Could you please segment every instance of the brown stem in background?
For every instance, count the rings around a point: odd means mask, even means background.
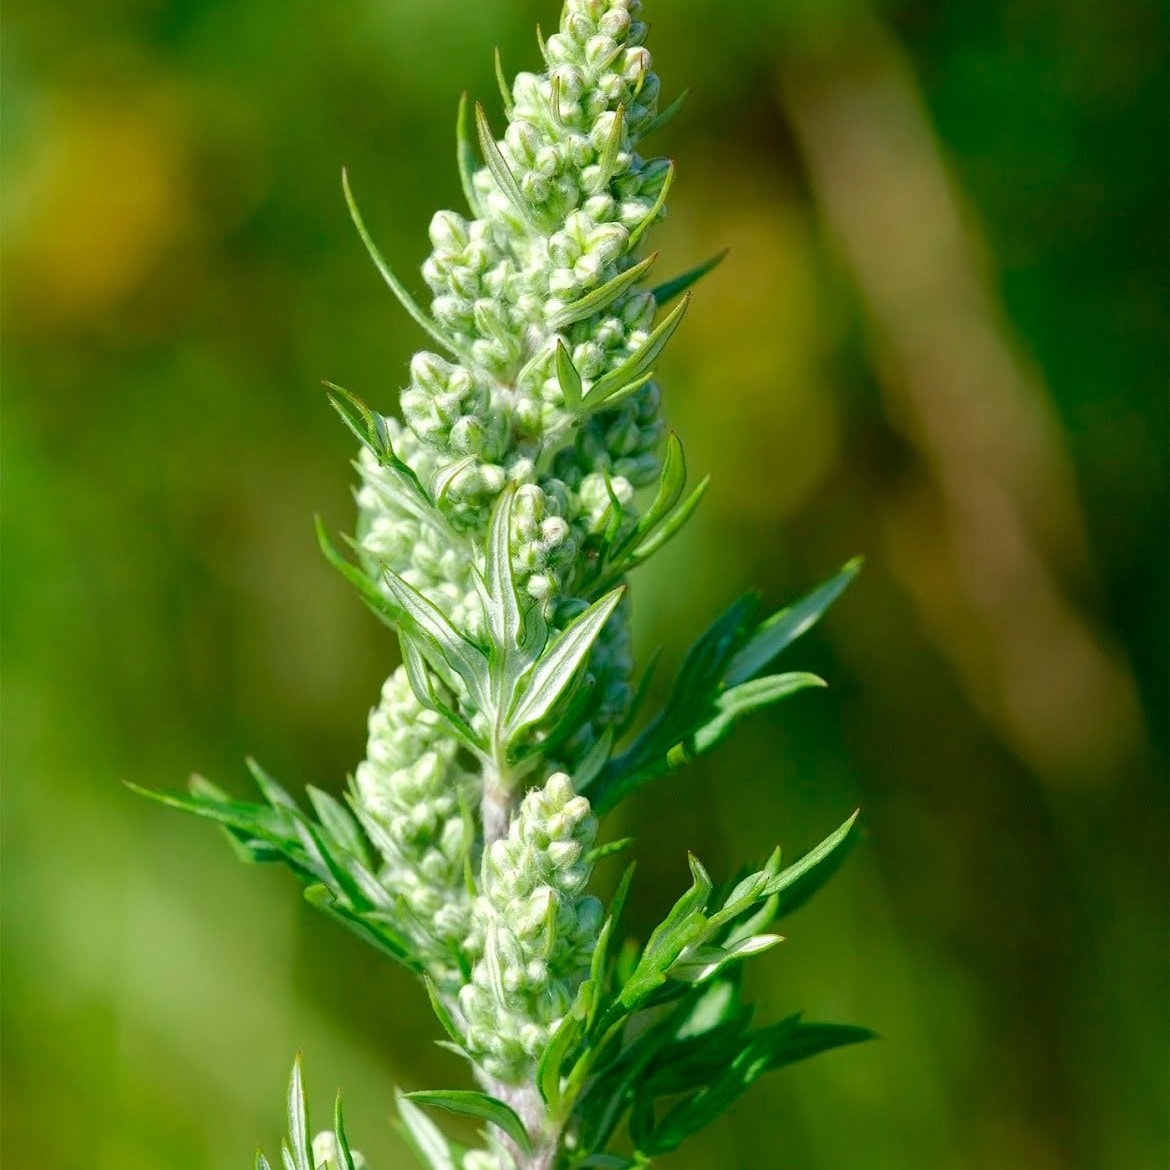
[[[933,639],[955,668],[972,703],[1018,756],[1049,782],[1106,781],[1144,755],[1146,746],[1134,681],[1120,650],[1069,593],[1070,579],[1092,595],[1082,518],[1062,429],[1040,376],[1019,353],[990,284],[972,217],[956,192],[903,52],[876,23],[859,20],[847,43],[820,47],[814,56],[785,63],[780,72],[779,93],[806,163],[814,197],[863,299],[875,367],[889,415],[921,456],[926,474],[891,503],[884,522],[890,565],[914,599]]]

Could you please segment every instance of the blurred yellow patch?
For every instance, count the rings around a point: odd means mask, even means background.
[[[141,94],[73,94],[56,98],[13,176],[6,244],[17,300],[26,319],[54,323],[95,318],[131,295],[151,273],[188,220],[186,169],[173,107]]]
[[[767,184],[768,176],[753,176],[762,185],[729,192],[726,167],[713,160],[695,168],[696,176],[717,176],[717,183],[704,194],[721,208],[720,216],[708,216],[694,206],[680,208],[679,219],[658,239],[666,256],[686,255],[688,263],[727,245],[731,252],[721,267],[699,287],[696,303],[673,345],[667,378],[670,418],[685,438],[692,465],[712,474],[718,487],[710,506],[741,518],[770,523],[794,513],[826,477],[838,457],[840,428],[836,402],[825,372],[827,306],[816,276],[809,222],[798,204],[782,189]],[[706,221],[719,222],[719,239],[682,240],[691,215],[696,227]]]

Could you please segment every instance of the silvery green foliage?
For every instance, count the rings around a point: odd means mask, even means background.
[[[777,850],[762,867],[720,886],[690,857],[691,885],[644,944],[620,946],[631,865],[607,907],[589,892],[599,819],[632,793],[716,747],[740,718],[822,682],[806,672],[769,673],[772,662],[821,617],[858,571],[856,562],[792,605],[766,616],[753,596],[737,599],[700,635],[682,662],[660,711],[641,713],[650,670],[635,682],[627,577],[687,522],[707,484],[687,489],[682,444],[664,429],[656,363],[688,307],[682,295],[718,258],[654,286],[644,237],[664,211],[674,164],[647,153],[646,140],[678,110],[678,100],[661,112],[639,0],[566,0],[558,31],[542,44],[544,68],[500,87],[507,124],[498,138],[482,106],[461,105],[457,151],[468,213],[436,213],[422,275],[432,295],[429,310],[418,306],[376,247],[345,179],[349,211],[378,271],[435,347],[414,355],[398,421],[334,386],[330,400],[360,443],[356,565],[318,528],[323,552],[398,637],[404,663],[387,679],[345,802],[310,787],[311,813],[254,763],[263,803],[238,802],[200,778],[189,795],[156,798],[217,822],[246,861],[284,861],[304,883],[309,902],[421,977],[449,1046],[469,1060],[479,1087],[399,1094],[402,1135],[430,1170],[535,1170],[643,1167],[713,1120],[762,1073],[869,1035],[861,1029],[789,1019],[758,1028],[740,995],[741,963],[781,941],[772,927],[831,877],[855,837],[855,817],[787,868]],[[311,1141],[298,1063],[290,1092],[285,1170],[361,1170],[337,1111],[334,1128]],[[441,1109],[482,1125],[482,1148],[469,1151],[449,1140],[430,1115]]]

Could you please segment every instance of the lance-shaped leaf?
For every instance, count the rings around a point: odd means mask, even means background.
[[[423,968],[408,940],[388,922],[353,910],[339,901],[335,893],[324,884],[318,883],[306,887],[303,894],[306,902],[326,914],[359,938],[385,955],[401,963],[416,973],[420,973]]]
[[[709,1082],[697,1091],[686,1096],[671,1109],[641,1148],[644,1154],[657,1156],[675,1149],[683,1140],[720,1116],[730,1104],[766,1072],[833,1048],[870,1039],[873,1035],[865,1029],[836,1025],[802,1024],[799,1014],[771,1027],[750,1032],[734,1041],[738,1051],[733,1050]]]
[[[350,187],[347,173],[343,168],[342,175],[343,189],[352,220],[371,259],[385,282],[411,317],[441,346],[455,356],[462,356],[462,352],[456,343],[441,330],[435,323],[417,304],[406,288],[394,273],[374,242],[365,224]]]
[[[428,1170],[456,1170],[455,1155],[450,1145],[441,1132],[419,1107],[409,1100],[405,1094],[398,1092],[397,1097],[397,1106],[401,1122],[400,1129],[414,1153]]]
[[[660,192],[647,215],[639,222],[630,234],[627,244],[627,249],[632,250],[640,240],[643,234],[656,222],[664,207],[670,190],[673,184],[675,169],[674,163],[670,162]]]
[[[685,90],[662,110],[654,118],[641,132],[640,137],[645,137],[666,126],[675,118],[682,108],[689,94],[689,89]]]
[[[706,476],[697,485],[687,498],[675,508],[651,530],[644,540],[640,542],[630,555],[628,563],[631,569],[642,563],[666,544],[680,531],[697,508],[710,485],[710,476]]]
[[[340,1161],[339,1170],[356,1170],[356,1165],[353,1153],[350,1147],[344,1121],[341,1095],[339,1091],[335,1099],[334,1122],[334,1134]]]
[[[400,620],[419,640],[419,646],[426,657],[436,656],[443,665],[462,679],[474,701],[486,710],[489,702],[486,675],[487,662],[481,651],[453,626],[437,606],[392,570],[386,567],[383,578],[402,614]]]
[[[628,384],[637,380],[650,370],[681,322],[689,305],[688,295],[652,332],[641,347],[627,358],[621,364],[594,383],[586,396],[586,404],[592,406],[594,402],[599,404],[606,401]]]
[[[751,678],[764,668],[792,642],[809,630],[855,578],[862,566],[862,558],[855,558],[846,564],[839,573],[793,604],[779,611],[754,630],[750,637],[729,664],[725,677],[727,683],[731,686]]]
[[[765,887],[765,896],[778,896],[777,917],[789,914],[801,906],[819,890],[839,868],[856,840],[859,809],[832,834],[792,865],[779,872]]]
[[[700,936],[708,923],[704,911],[713,887],[710,878],[698,859],[690,854],[689,861],[693,880],[691,888],[678,901],[661,924],[655,929],[643,950],[637,966],[620,993],[619,1002],[625,1009],[632,1009],[666,981],[670,969],[686,947]]]
[[[663,306],[675,297],[686,291],[720,264],[730,249],[724,249],[705,262],[654,288],[652,294],[657,304]]]
[[[586,660],[604,626],[620,601],[625,590],[621,587],[606,595],[575,619],[546,649],[522,683],[519,694],[508,721],[510,736],[538,722],[546,716],[564,692]]]
[[[497,83],[506,117],[511,121],[513,109],[511,93],[504,72],[501,53],[497,45],[494,55],[494,64]]]
[[[245,841],[258,840],[268,844],[280,860],[285,860],[301,874],[310,878],[317,878],[321,876],[304,853],[289,815],[257,803],[214,799],[201,795],[152,791],[125,781],[127,789],[148,799],[211,821],[234,831]]]
[[[334,841],[357,860],[368,863],[368,854],[363,836],[352,816],[331,794],[310,785],[305,788],[320,823]]]
[[[456,158],[462,189],[470,210],[478,217],[482,217],[482,208],[479,197],[474,185],[474,176],[477,164],[469,130],[469,104],[468,95],[465,91],[461,96],[457,113],[456,134]]]
[[[679,767],[711,749],[724,739],[737,721],[758,710],[811,687],[823,687],[828,685],[818,676],[805,672],[790,672],[784,674],[755,679],[722,692],[714,701],[714,714],[694,729],[667,752],[666,763],[671,769]]]
[[[406,630],[399,630],[399,640],[408,681],[415,696],[421,705],[434,711],[442,717],[455,737],[477,755],[487,747],[482,739],[460,715],[438,695],[419,641]]]
[[[501,493],[491,515],[487,544],[484,582],[487,595],[484,599],[486,622],[490,638],[499,655],[504,658],[511,657],[520,646],[523,618],[514,577],[511,555],[511,519],[515,490],[510,486]]]
[[[726,946],[707,946],[699,947],[683,955],[670,969],[670,977],[688,982],[701,983],[713,977],[729,964],[767,951],[783,940],[781,936],[773,934],[757,934]]]
[[[555,366],[557,378],[567,410],[575,413],[580,407],[582,399],[582,379],[571,359],[567,348],[562,340],[558,338],[555,351]]]
[[[423,979],[433,1012],[451,1041],[463,1052],[465,1040],[459,1031],[452,1015],[440,996],[438,990],[429,974],[424,974]]]
[[[647,273],[657,260],[659,253],[654,253],[618,274],[602,285],[556,312],[548,319],[551,329],[559,330],[602,311],[615,301],[619,296],[634,285]]]
[[[533,232],[539,232],[541,228],[536,212],[521,190],[515,177],[499,149],[489,124],[482,104],[477,102],[475,106],[475,117],[477,132],[483,158],[497,185],[512,205],[520,218]]]
[[[383,623],[391,628],[396,628],[402,617],[401,610],[390,601],[365,572],[345,559],[331,542],[322,520],[319,516],[314,519],[319,548],[328,562],[347,580],[357,588],[363,600],[371,610]]]
[[[298,1054],[293,1067],[287,1096],[288,1112],[288,1140],[285,1146],[285,1152],[292,1160],[292,1167],[296,1170],[315,1170],[312,1155],[307,1101],[302,1080],[301,1058]]]
[[[597,165],[599,169],[594,191],[605,191],[614,175],[625,132],[625,109],[623,104],[619,104],[616,109],[611,128]]]
[[[521,1151],[528,1153],[531,1148],[529,1136],[521,1120],[507,1104],[482,1092],[461,1090],[443,1091],[418,1091],[404,1094],[406,1099],[419,1105],[437,1107],[457,1115],[488,1123],[497,1127],[509,1137]]]
[[[325,380],[328,400],[349,430],[372,452],[382,466],[391,470],[401,479],[414,498],[414,513],[432,521],[439,519],[434,502],[426,491],[414,470],[399,457],[394,449],[387,417],[371,409],[357,396],[339,385]]]

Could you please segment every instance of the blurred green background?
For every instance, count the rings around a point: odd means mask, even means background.
[[[652,48],[668,95],[691,86],[689,108],[655,145],[680,163],[671,218],[656,233],[666,272],[733,249],[701,291],[662,371],[672,421],[714,488],[690,531],[636,582],[638,641],[674,660],[716,607],[753,584],[778,605],[863,551],[868,572],[788,662],[825,673],[835,685],[758,717],[714,757],[640,796],[610,828],[640,839],[634,920],[646,928],[685,885],[687,848],[721,874],[778,841],[799,852],[862,804],[867,838],[833,886],[789,924],[790,940],[752,972],[762,1012],[866,1022],[885,1039],[772,1076],[717,1127],[663,1165],[808,1170],[1154,1170],[1167,1158],[1167,460],[1166,15],[1162,4],[1089,0],[654,0]],[[5,12],[3,1075],[3,1163],[11,1170],[225,1170],[276,1144],[290,1057],[302,1048],[319,1117],[341,1085],[354,1135],[377,1169],[408,1164],[387,1122],[392,1088],[459,1084],[462,1065],[427,1042],[436,1030],[412,981],[304,907],[284,872],[243,869],[209,829],[129,796],[119,780],[177,788],[193,768],[242,791],[248,751],[288,783],[338,787],[363,750],[365,713],[397,650],[315,551],[311,514],[348,526],[351,444],[322,397],[326,376],[390,410],[419,335],[379,282],[348,225],[337,178],[345,163],[382,246],[402,272],[422,260],[431,210],[458,204],[452,122],[461,89],[494,101],[490,51],[498,43],[509,71],[535,64],[533,24],[555,22],[555,0],[11,0]]]

